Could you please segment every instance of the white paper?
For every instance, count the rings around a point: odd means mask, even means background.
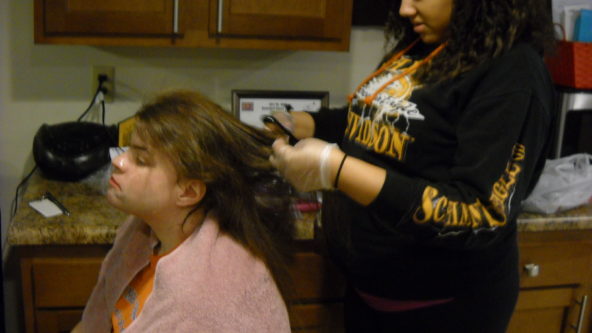
[[[30,201],[29,204],[31,207],[40,213],[46,218],[51,217],[57,216],[63,214],[62,210],[56,205],[51,201],[48,199],[41,199],[43,200]]]
[[[291,110],[298,111],[306,111],[317,112],[321,107],[321,100],[317,98],[240,98],[239,117],[242,122],[258,128],[263,128],[264,125],[260,118],[264,115],[268,115],[275,111],[282,111],[286,110],[286,104],[291,105]]]

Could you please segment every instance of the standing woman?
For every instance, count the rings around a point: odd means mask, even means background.
[[[347,332],[505,332],[517,299],[519,282],[516,220],[523,200],[535,185],[545,161],[555,104],[553,85],[541,57],[553,41],[552,26],[543,1],[535,0],[395,0],[387,29],[388,38],[399,41],[379,68],[355,89],[345,109],[321,110],[317,115],[300,112],[276,116],[302,140],[292,148],[281,139],[275,141],[272,162],[296,188],[303,191],[326,190],[323,204],[323,224],[330,256],[343,271],[349,285],[346,297],[345,318]]]

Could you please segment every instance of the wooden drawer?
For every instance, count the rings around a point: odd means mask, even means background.
[[[32,280],[34,304],[36,308],[67,307],[84,307],[96,283],[102,260],[102,258],[34,258],[32,261]]]
[[[330,263],[327,259],[315,253],[309,252],[296,253],[294,262],[290,268],[291,277],[293,281],[294,291],[293,300],[329,300],[342,299],[345,291],[345,282],[341,274],[335,266]]]
[[[520,264],[522,268],[521,277],[521,287],[532,287],[576,284],[580,284],[590,276],[590,271],[592,263],[592,244],[588,243],[552,243],[542,244],[538,243],[532,245],[523,243],[520,247]],[[529,272],[526,267],[530,264],[534,266],[538,272]]]

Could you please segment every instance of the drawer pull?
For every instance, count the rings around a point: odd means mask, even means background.
[[[588,295],[584,295],[581,301],[576,301],[577,304],[580,305],[580,309],[578,317],[578,321],[576,325],[571,324],[570,326],[577,332],[575,333],[581,333],[582,327],[583,327],[584,317],[588,300]]]
[[[222,33],[223,25],[223,17],[224,19],[223,12],[224,0],[218,0],[218,12],[217,29],[217,33],[220,34]]]
[[[537,264],[533,263],[529,263],[529,264],[524,265],[524,269],[529,277],[537,277],[540,273],[540,266]]]
[[[179,32],[179,0],[174,0],[173,3],[173,34],[178,34]]]

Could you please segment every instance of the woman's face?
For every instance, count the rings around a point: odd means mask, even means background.
[[[146,219],[160,214],[175,206],[176,195],[179,189],[175,169],[169,159],[163,154],[155,150],[140,139],[134,132],[131,138],[131,143],[128,151],[114,158],[112,162],[113,170],[109,183],[107,194],[107,200],[115,207],[127,213]]]
[[[413,26],[414,31],[419,35],[423,42],[428,44],[433,43],[439,43],[443,42],[452,14],[453,0],[402,0],[399,10],[399,14],[403,17],[409,19]]]

